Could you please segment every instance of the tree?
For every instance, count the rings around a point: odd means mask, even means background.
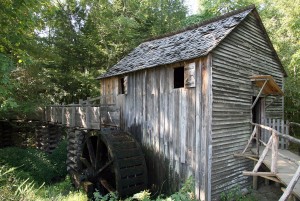
[[[45,68],[50,69],[52,73],[57,75],[53,77],[52,81],[58,87],[60,96],[55,98],[56,102],[63,102],[67,103],[79,101],[78,99],[97,94],[98,84],[93,78],[113,65],[142,41],[150,37],[179,29],[182,21],[185,17],[186,13],[186,9],[179,0],[169,0],[143,1],[137,0],[127,1],[123,0],[105,1],[80,1],[68,0],[63,3],[59,2],[56,5],[57,9],[48,16],[47,23],[47,27],[52,33],[43,38],[43,43],[49,45],[48,51],[50,50],[52,57],[45,60],[52,60],[53,62],[45,64]]]
[[[98,81],[94,79],[114,64],[140,43],[148,38],[177,30],[182,27],[182,22],[185,18],[187,10],[180,0],[102,0],[98,1],[88,0],[57,0],[53,1],[41,0],[1,0],[0,5],[0,68],[0,102],[1,106],[0,113],[9,112],[13,109],[22,114],[34,113],[36,107],[52,103],[71,103],[90,96],[95,96],[99,94]]]
[[[21,69],[27,69],[27,72],[31,70],[32,57],[37,51],[35,30],[43,26],[43,22],[39,15],[40,11],[47,7],[47,1],[41,0],[42,1],[36,0],[2,0],[0,3],[0,24],[1,28],[0,33],[0,57],[1,61],[0,66],[1,77],[0,78],[0,105],[1,103],[0,113],[6,112],[13,108],[20,108],[20,104],[26,100],[17,101],[18,94],[15,93],[15,89],[18,89],[22,83],[21,80],[25,77],[14,77],[16,79],[11,79],[12,77],[10,77]]]

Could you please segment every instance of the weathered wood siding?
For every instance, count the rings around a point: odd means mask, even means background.
[[[251,14],[213,51],[212,68],[213,105],[212,114],[212,143],[213,147],[212,170],[212,196],[215,200],[219,194],[225,190],[238,185],[242,187],[249,185],[250,178],[241,175],[243,170],[250,170],[253,162],[246,159],[238,158],[234,158],[233,154],[241,151],[244,147],[251,133],[251,127],[249,123],[251,120],[251,112],[252,96],[257,96],[259,89],[252,84],[249,77],[253,75],[272,75],[281,88],[283,81],[283,74],[279,65],[274,58],[270,48],[263,35],[262,31],[252,13]],[[283,118],[283,102],[281,97],[275,102],[266,109],[266,117],[279,118]],[[266,98],[266,106],[271,101],[272,97]]]
[[[156,185],[155,189],[167,189],[174,192],[190,175],[196,178],[196,193],[203,200],[208,200],[209,193],[208,193],[210,177],[209,164],[207,159],[209,156],[209,138],[206,133],[210,132],[211,120],[210,108],[211,104],[211,100],[209,95],[211,92],[211,76],[210,57],[205,57],[192,62],[196,62],[196,87],[174,89],[173,79],[174,73],[173,67],[183,66],[183,63],[169,66],[158,67],[135,72],[128,74],[128,89],[127,94],[118,94],[119,81],[119,77],[108,78],[101,80],[101,91],[102,95],[112,95],[116,98],[112,98],[106,100],[106,104],[112,104],[116,103],[121,109],[121,127],[126,130],[130,131],[142,145],[145,153],[149,175],[150,183]]]

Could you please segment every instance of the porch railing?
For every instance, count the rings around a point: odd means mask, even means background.
[[[251,123],[254,127],[251,135],[245,148],[241,154],[239,154],[251,159],[258,161],[257,162],[252,171],[244,171],[242,175],[251,176],[258,176],[272,180],[277,182],[281,182],[276,178],[273,177],[277,175],[277,166],[278,156],[293,162],[298,165],[298,169],[297,169],[279,201],[283,201],[287,200],[289,196],[292,192],[300,176],[300,165],[299,161],[297,161],[282,154],[278,152],[280,139],[282,139],[286,141],[290,141],[297,144],[300,144],[300,140],[280,132],[275,129],[276,127],[280,129],[280,125],[284,131],[284,125],[282,122],[278,121],[280,123],[276,124],[276,121],[271,121],[274,128],[268,126],[259,124]],[[251,156],[247,156],[245,153],[254,138],[257,142],[257,153],[259,153],[259,143],[263,144],[265,147],[258,160]],[[271,165],[270,172],[258,172],[259,168],[263,162],[266,157],[269,150],[272,152],[271,159]],[[265,136],[257,140],[259,133],[263,133]],[[269,134],[268,139],[265,135]],[[263,141],[267,140],[267,142]]]

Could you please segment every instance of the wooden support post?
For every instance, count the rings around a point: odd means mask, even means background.
[[[254,136],[256,133],[257,127],[255,126],[251,135],[250,139],[249,139],[247,144],[245,148],[242,153],[243,154],[244,154],[248,147],[254,137]]]
[[[286,124],[285,132],[282,133],[288,135],[289,135],[290,125],[289,121],[287,119]],[[285,143],[286,145],[285,149],[288,149],[289,143],[290,142],[286,139],[285,138]]]
[[[48,122],[48,109],[47,105],[44,109],[44,121],[47,122]]]
[[[72,106],[71,121],[71,127],[75,127],[76,125],[76,106],[74,106],[76,105]]]
[[[90,111],[91,106],[90,103],[90,97],[88,97],[87,101],[86,104],[87,102],[86,107],[86,125],[87,129],[90,129],[91,128],[91,124]]]
[[[280,197],[279,201],[285,201],[287,200],[289,196],[292,192],[300,176],[300,165],[299,165],[297,170],[292,179],[288,185],[282,196]]]
[[[53,107],[50,107],[50,122],[53,122]]]
[[[253,109],[259,99],[261,94],[262,94],[264,88],[268,81],[268,79],[266,79],[262,87],[261,88],[260,92],[259,93],[253,103],[251,107],[251,111]]]
[[[259,148],[260,146],[260,142],[259,144],[260,136],[259,134],[261,130],[260,128],[257,128],[256,137],[256,151],[258,158],[259,156],[260,152],[259,154],[260,150]]]
[[[269,148],[270,148],[273,140],[272,141],[273,136],[271,136],[267,144],[260,157],[258,161],[253,170],[253,172],[257,172],[264,159],[265,158]]]
[[[270,176],[275,176],[277,175],[271,172],[255,172],[247,171],[243,171],[243,175],[246,176],[267,176],[272,177]]]
[[[55,107],[53,107],[54,111],[53,113],[55,114],[53,116],[52,119],[53,117],[52,122],[55,122],[56,124],[57,120],[57,110],[58,108],[55,104]]]
[[[258,176],[253,176],[253,190],[257,190],[258,188]],[[254,166],[256,166],[257,162],[255,160],[254,162]]]
[[[273,140],[272,145],[272,159],[271,168],[271,172],[276,174],[277,172],[277,168],[278,152],[278,147],[279,139],[278,135],[276,135],[273,131],[272,133],[272,140],[273,138],[272,142]]]
[[[63,103],[62,106],[62,115],[61,113],[62,118],[62,122],[61,122],[63,126],[65,123],[65,103]]]

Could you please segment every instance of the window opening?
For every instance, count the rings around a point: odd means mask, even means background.
[[[183,88],[184,86],[184,67],[177,67],[179,68],[174,68],[174,88]]]
[[[119,93],[122,94],[127,94],[127,76],[123,76],[125,77],[121,77],[120,80],[120,89]]]

